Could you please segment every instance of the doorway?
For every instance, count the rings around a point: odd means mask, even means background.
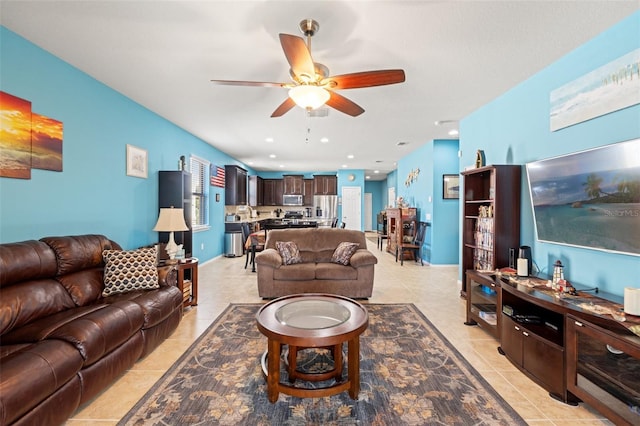
[[[342,220],[346,225],[346,229],[362,230],[361,215],[362,214],[361,187],[357,186],[343,186],[341,194],[342,198]]]

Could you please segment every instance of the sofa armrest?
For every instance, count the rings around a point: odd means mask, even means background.
[[[357,268],[362,266],[371,265],[377,264],[377,258],[369,250],[365,249],[359,249],[351,256],[350,262],[351,266]]]
[[[166,286],[177,286],[177,274],[176,267],[172,265],[168,265],[166,266],[160,266],[157,268],[158,274],[158,282],[161,287]]]
[[[271,249],[266,249],[256,254],[255,259],[256,264],[268,266],[275,268],[277,268],[282,265],[283,261],[282,258],[277,250],[270,248]]]

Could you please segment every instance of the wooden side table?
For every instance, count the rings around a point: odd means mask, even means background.
[[[175,266],[177,270],[177,285],[183,294],[184,300],[183,305],[184,307],[197,305],[198,289],[198,259],[194,257],[179,261]],[[185,295],[185,286],[188,291],[189,285],[190,283],[190,292]],[[185,277],[185,271],[189,271],[186,280]]]

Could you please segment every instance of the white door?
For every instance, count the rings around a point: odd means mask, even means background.
[[[396,202],[395,191],[395,187],[388,187],[388,196],[387,205],[391,207],[396,207],[395,200]]]
[[[372,193],[365,193],[364,196],[364,227],[365,231],[369,231],[373,230],[372,221]]]
[[[357,186],[342,186],[342,220],[346,225],[346,229],[362,230],[361,219],[362,208],[361,193],[361,187]]]

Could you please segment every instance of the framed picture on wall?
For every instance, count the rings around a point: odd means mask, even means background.
[[[443,174],[443,199],[459,199],[459,175],[453,174]]]
[[[127,144],[126,147],[126,173],[128,176],[132,176],[146,179],[148,174],[148,155],[146,150]]]

